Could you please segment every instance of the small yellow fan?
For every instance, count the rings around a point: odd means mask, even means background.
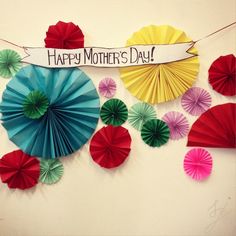
[[[155,104],[168,101],[175,99],[187,91],[193,84],[198,74],[199,64],[198,57],[196,56],[190,58],[169,63],[152,65],[133,66],[129,67],[120,68],[121,79],[122,79],[127,89],[136,97],[140,100],[151,104]],[[133,34],[131,38],[127,42],[126,46],[152,44],[173,44],[178,43],[191,42],[192,40],[186,36],[184,32],[167,25],[159,26],[150,25],[150,26],[145,27]],[[187,52],[197,54],[196,48],[192,48]]]

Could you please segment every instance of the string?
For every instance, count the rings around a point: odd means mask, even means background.
[[[236,24],[236,22],[234,22],[221,28],[212,33],[209,34],[195,41],[194,40],[194,44],[205,39],[218,33]]]
[[[236,22],[234,22],[221,28],[212,33],[209,34],[195,41],[193,41],[194,44],[205,39],[207,39],[207,38],[212,36],[232,26],[236,24]],[[26,49],[25,48],[24,46],[20,46],[16,44],[4,39],[0,39],[0,41],[2,41],[17,47],[22,49]]]
[[[19,48],[23,49],[26,47],[20,46],[7,40],[3,39],[0,38],[0,41],[2,41],[11,45],[15,46]]]

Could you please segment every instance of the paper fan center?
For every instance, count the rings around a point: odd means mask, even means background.
[[[49,103],[48,99],[45,94],[40,91],[33,91],[29,93],[25,100],[23,104],[23,108],[24,114],[25,116],[31,119],[38,119],[44,115],[48,109],[49,105]]]

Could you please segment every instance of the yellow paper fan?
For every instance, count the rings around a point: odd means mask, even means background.
[[[198,57],[195,56],[190,58],[169,63],[153,65],[149,65],[135,66],[120,68],[121,77],[127,89],[136,97],[140,100],[151,104],[155,104],[168,101],[175,99],[187,91],[193,84],[198,74],[199,64]],[[186,36],[186,34],[182,31],[166,25],[158,26],[151,25],[143,28],[137,32],[133,34],[131,38],[127,42],[126,46],[129,46],[141,44],[173,44],[178,43],[191,42],[192,40]],[[196,48],[192,48],[187,52],[197,54]]]

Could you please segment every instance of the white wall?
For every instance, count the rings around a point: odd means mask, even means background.
[[[121,168],[112,171],[104,170],[94,163],[89,155],[87,145],[70,157],[62,159],[65,169],[63,178],[58,184],[51,186],[39,184],[33,189],[26,192],[9,190],[6,185],[0,184],[0,236],[159,236],[163,235],[174,236],[231,236],[236,235],[236,154],[234,150],[207,149],[212,154],[214,163],[213,172],[209,179],[202,183],[195,182],[185,175],[182,166],[184,155],[190,148],[185,147],[186,139],[177,142],[172,141],[159,149],[153,149],[143,143],[138,132],[127,123],[123,126],[128,127],[133,140],[131,153],[127,161]],[[189,36],[196,40],[236,20],[236,5],[234,0],[172,0],[119,0],[115,1],[101,0],[97,1],[87,0],[43,0],[39,1],[27,0],[0,0],[0,37],[24,46],[44,46],[43,40],[47,29],[50,24],[55,24],[58,20],[71,21],[79,25],[85,34],[85,46],[119,47],[123,46],[130,35],[145,25],[154,24],[168,24],[184,30]],[[212,61],[219,56],[236,52],[236,38],[235,29],[231,28],[196,45],[200,55],[200,71],[196,84],[210,91],[213,99],[213,105],[236,100],[223,97],[212,90],[207,81],[207,71]],[[96,84],[105,76],[112,76],[116,81],[118,86],[117,97],[125,100],[129,107],[138,101],[124,88],[117,69],[107,69],[83,68]],[[189,119],[191,124],[195,119],[184,112],[180,104],[180,98],[166,105],[155,106],[159,119],[169,110],[177,110],[183,112]],[[15,149],[17,147],[9,141],[5,130],[0,126],[0,156]],[[2,93],[8,80],[0,78],[0,92]],[[9,47],[5,44],[0,42],[0,49]],[[103,127],[100,121],[98,127]]]

